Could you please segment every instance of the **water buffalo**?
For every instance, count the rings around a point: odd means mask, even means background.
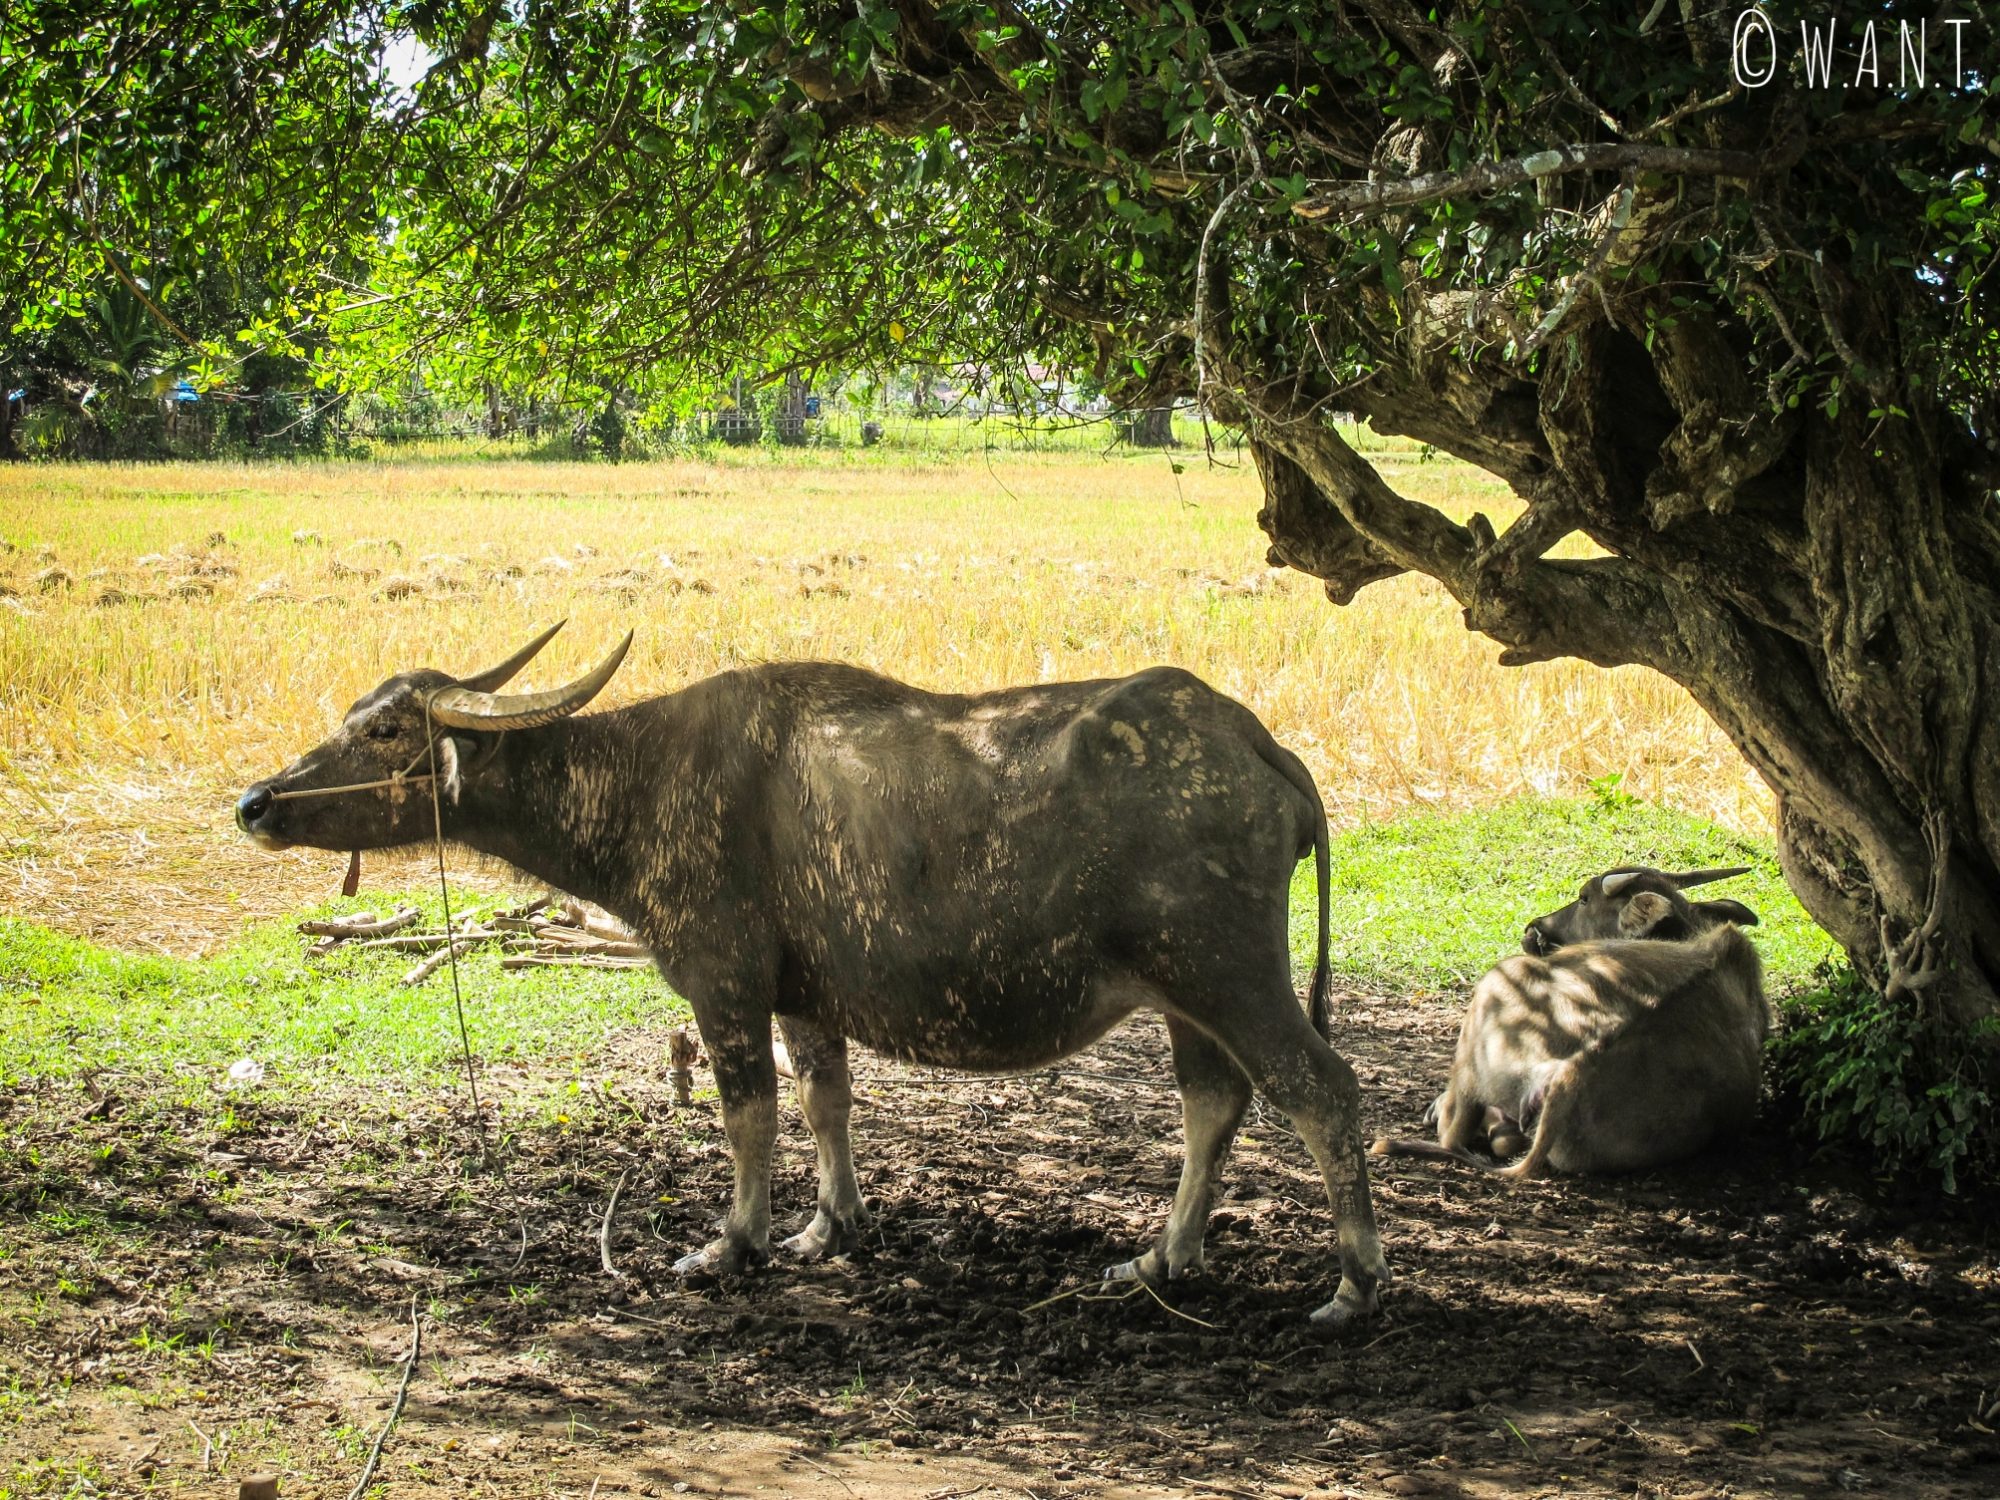
[[[817,1213],[784,1247],[810,1259],[847,1247],[865,1217],[849,1148],[848,1040],[919,1063],[988,1072],[1041,1068],[1086,1047],[1136,1009],[1164,1015],[1184,1111],[1186,1158],[1160,1242],[1110,1275],[1150,1279],[1198,1271],[1214,1181],[1254,1089],[1291,1118],[1320,1167],[1338,1220],[1341,1283],[1314,1318],[1338,1324],[1372,1312],[1386,1270],[1372,1217],[1354,1074],[1326,1043],[1328,858],[1323,808],[1309,773],[1246,708],[1178,669],[967,695],[929,693],[844,664],[778,663],[731,671],[611,712],[572,718],[616,671],[631,637],[594,671],[562,690],[500,695],[548,634],[493,669],[462,680],[429,669],[394,676],[352,706],[334,737],[242,795],[237,821],[259,844],[362,851],[431,839],[435,764],[444,836],[603,906],[648,942],[668,983],[690,1002],[713,1065],[735,1169],[735,1198],[718,1238],[677,1263],[681,1272],[734,1272],[769,1253],[769,1162],[776,1125],[773,1017],[787,1044],[819,1160]],[[1310,1021],[1291,988],[1286,934],[1292,869],[1315,853],[1321,906]]]
[[[1679,1159],[1748,1124],[1757,1108],[1768,1015],[1757,952],[1737,924],[1755,924],[1755,914],[1736,901],[1690,902],[1686,888],[1745,872],[1742,868],[1672,875],[1644,867],[1625,867],[1586,880],[1575,902],[1530,923],[1523,934],[1524,953],[1501,961],[1477,985],[1459,1036],[1448,1087],[1433,1106],[1438,1142],[1386,1138],[1375,1143],[1375,1154],[1443,1157],[1487,1167],[1471,1148],[1481,1144],[1498,1159],[1526,1152],[1500,1172],[1511,1177],[1643,1169]]]

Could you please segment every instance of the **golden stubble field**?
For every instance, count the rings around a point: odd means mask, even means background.
[[[638,641],[605,701],[626,702],[744,662],[791,657],[843,658],[940,690],[1114,674],[1165,661],[1187,667],[1251,705],[1315,771],[1335,826],[1534,791],[1587,796],[1592,780],[1619,773],[1623,789],[1758,832],[1768,826],[1769,794],[1684,692],[1648,672],[1567,662],[1504,670],[1435,584],[1407,577],[1373,586],[1345,610],[1328,605],[1314,579],[1266,569],[1254,471],[1158,458],[1017,455],[931,466],[872,454],[776,459],[758,453],[625,466],[486,461],[0,468],[0,908],[135,949],[207,952],[247,923],[333,894],[344,861],[304,851],[258,855],[232,829],[233,796],[326,734],[349,703],[390,673],[423,665],[466,672],[489,664],[555,618],[571,623],[519,685],[545,687],[587,668],[628,628]],[[1512,506],[1486,475],[1410,453],[1382,458],[1404,492],[1504,522]],[[368,878],[423,878],[423,860],[373,861]]]

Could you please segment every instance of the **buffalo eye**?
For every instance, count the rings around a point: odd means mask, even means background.
[[[369,739],[386,741],[401,737],[404,732],[403,725],[392,720],[377,719],[366,724],[364,732]]]

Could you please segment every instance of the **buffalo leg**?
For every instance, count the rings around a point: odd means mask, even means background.
[[[849,1130],[852,1097],[846,1038],[810,1022],[781,1017],[778,1024],[793,1063],[802,1110],[815,1141],[818,1169],[817,1211],[807,1228],[783,1241],[783,1248],[812,1261],[850,1249],[867,1217],[855,1176]]]
[[[1171,1016],[1166,1022],[1172,1047],[1174,1070],[1183,1108],[1185,1153],[1179,1184],[1166,1227],[1158,1244],[1138,1258],[1109,1268],[1106,1279],[1156,1281],[1198,1273],[1204,1266],[1203,1243],[1218,1171],[1231,1146],[1250,1099],[1251,1084],[1223,1050],[1187,1021]]]
[[[1541,1101],[1541,1109],[1527,1153],[1502,1170],[1503,1175],[1516,1178],[1536,1178],[1552,1176],[1559,1166],[1551,1158],[1560,1150],[1567,1158],[1577,1153],[1564,1149],[1584,1133],[1576,1119],[1581,1102],[1575,1083],[1575,1071],[1565,1062],[1550,1076]],[[1575,1171],[1587,1170],[1591,1163],[1565,1159],[1560,1168]]]
[[[1449,1152],[1463,1153],[1476,1144],[1485,1145],[1487,1116],[1484,1107],[1461,1091],[1455,1081],[1435,1103],[1438,1144]]]
[[[721,1098],[723,1121],[734,1168],[734,1196],[719,1238],[676,1262],[677,1274],[735,1274],[769,1256],[769,1165],[776,1133],[776,1075],[770,1044],[769,1010],[751,1020],[744,1009],[695,1000],[693,1005]]]
[[[1337,1222],[1342,1276],[1335,1296],[1312,1314],[1314,1322],[1337,1326],[1367,1317],[1377,1308],[1377,1286],[1390,1279],[1373,1216],[1360,1123],[1360,1090],[1351,1068],[1315,1032],[1291,991],[1288,978],[1275,983],[1273,998],[1262,1006],[1247,1006],[1233,1021],[1229,1049],[1260,1094],[1289,1117],[1320,1168]]]

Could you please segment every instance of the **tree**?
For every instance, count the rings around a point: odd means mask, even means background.
[[[1121,425],[1129,440],[1136,446],[1160,448],[1173,446],[1176,442],[1172,426],[1172,408],[1168,406],[1152,406],[1131,412],[1122,418]]]
[[[989,370],[1049,360],[1107,383],[1124,408],[1194,397],[1247,431],[1265,487],[1272,557],[1322,578],[1333,601],[1405,571],[1437,578],[1513,664],[1563,655],[1653,667],[1689,689],[1773,787],[1788,878],[1879,995],[1933,1036],[1985,1023],[2000,1009],[2000,461],[1996,443],[1996,29],[1985,9],[1798,8],[1578,7],[1561,0],[1477,4],[875,0],[768,5],[320,0],[280,19],[226,0],[182,0],[174,24],[215,44],[147,52],[75,0],[20,0],[0,132],[30,148],[0,168],[0,206],[25,228],[2,271],[13,308],[167,215],[206,212],[226,253],[281,208],[295,315],[267,319],[264,339],[310,324],[353,369],[418,353],[494,374],[550,368],[718,379],[729,369],[977,359]],[[1517,515],[1458,519],[1400,494],[1334,430],[1335,407],[1478,464],[1512,487]],[[382,63],[391,38],[411,33],[424,45],[422,78],[399,86]],[[319,272],[338,253],[367,259],[367,286],[330,289]],[[1587,560],[1549,555],[1571,533],[1597,544]],[[145,166],[171,148],[182,167],[170,182]]]

